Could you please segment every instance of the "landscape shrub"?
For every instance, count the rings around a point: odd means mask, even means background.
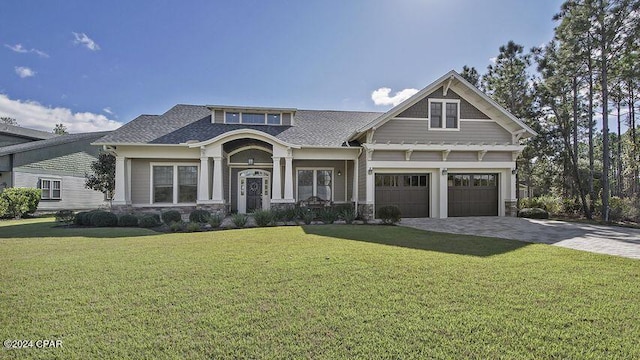
[[[338,213],[333,208],[329,207],[324,207],[326,208],[321,209],[318,214],[319,219],[325,224],[333,224],[338,218]]]
[[[87,213],[86,211],[83,211],[76,213],[74,217],[74,224],[77,225],[83,225],[83,219],[86,215]]]
[[[297,215],[296,208],[288,208],[284,210],[284,220],[288,222],[294,221],[296,219]]]
[[[180,222],[182,219],[180,212],[176,210],[170,210],[165,212],[163,212],[161,217],[164,223],[168,225],[169,225],[174,222]]]
[[[304,224],[308,225],[312,223],[312,222],[316,217],[317,216],[315,212],[311,209],[303,209],[303,211],[301,211],[301,218],[304,223]]]
[[[209,219],[208,223],[213,229],[218,228],[221,226],[223,218],[221,215],[217,214],[213,214]]]
[[[557,196],[551,195],[544,195],[538,197],[528,198],[524,198],[520,200],[520,205],[521,209],[528,208],[540,208],[545,210],[551,214],[559,214],[563,212],[564,208],[564,203],[563,199]]]
[[[609,219],[612,221],[637,221],[637,202],[630,198],[622,198],[615,196],[610,198],[609,203]]]
[[[284,222],[286,221],[286,209],[274,209],[273,211],[272,209],[273,219],[273,223]]]
[[[75,219],[75,215],[73,211],[71,210],[59,210],[59,211],[55,213],[55,216],[56,222],[62,223],[67,225],[73,223]]]
[[[8,188],[0,193],[0,217],[19,218],[29,214],[33,214],[37,209],[41,195],[41,190],[36,188]]]
[[[142,216],[139,220],[139,227],[146,228],[151,228],[156,227],[160,225],[159,216],[156,214],[147,214]]]
[[[118,216],[110,212],[104,211],[95,211],[90,216],[90,222],[92,226],[101,227],[114,227],[118,225]]]
[[[401,220],[401,214],[400,209],[396,206],[390,205],[381,207],[378,211],[378,215],[381,220],[383,224],[395,224]]]
[[[339,215],[341,219],[345,221],[346,224],[352,224],[356,217],[355,209],[351,206],[350,207],[342,209],[342,210]]]
[[[169,227],[170,231],[175,232],[183,231],[182,230],[185,224],[181,221],[175,221],[171,223],[170,222]]]
[[[118,226],[123,227],[134,227],[138,226],[138,218],[135,216],[131,214],[122,214],[118,219]]]
[[[189,220],[190,222],[203,223],[207,223],[211,215],[209,211],[200,209],[191,212],[189,216]]]
[[[91,226],[91,216],[96,212],[101,211],[99,210],[90,210],[92,211],[84,212],[80,212],[76,214],[74,222],[76,225],[87,226]]]
[[[264,227],[269,225],[273,223],[274,221],[274,215],[272,211],[268,210],[254,210],[253,215],[254,219],[259,227]]]
[[[580,213],[582,210],[582,206],[573,198],[563,198],[562,201],[562,208],[561,212],[564,214],[570,215],[574,215]],[[523,206],[523,208],[528,207],[532,207],[530,206]]]
[[[549,218],[549,214],[545,209],[539,208],[523,208],[525,209],[521,209],[518,213],[518,217],[536,219],[547,219]]]
[[[248,218],[245,214],[235,213],[237,214],[233,214],[231,218],[233,223],[236,227],[241,228],[245,226],[247,224]]]
[[[201,226],[199,222],[190,222],[186,224],[185,230],[188,232],[197,232],[201,230]]]

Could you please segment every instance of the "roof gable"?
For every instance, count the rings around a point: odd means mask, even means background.
[[[35,140],[39,140],[52,138],[58,136],[51,132],[47,132],[23,127],[6,124],[0,124],[0,133],[2,133],[30,139]]]
[[[491,116],[500,125],[512,133],[520,132],[523,133],[523,138],[536,135],[536,132],[481,91],[467,81],[455,71],[453,69],[400,104],[394,107],[376,119],[356,131],[349,139],[353,140],[358,138],[371,129],[375,130],[393,118],[398,117],[413,106],[417,104],[435,91],[443,87],[448,90],[456,88],[458,95],[476,107],[481,112]]]

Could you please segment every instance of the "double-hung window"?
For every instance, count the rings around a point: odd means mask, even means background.
[[[460,106],[459,100],[451,100],[429,99],[429,129],[459,130]]]
[[[61,180],[51,179],[40,179],[41,199],[44,200],[61,200]]]
[[[151,203],[167,203],[171,204],[184,203],[195,203],[197,199],[198,165],[152,165],[152,172]]]
[[[298,200],[305,200],[312,196],[316,196],[321,199],[327,201],[333,201],[333,169],[297,169],[297,195]]]

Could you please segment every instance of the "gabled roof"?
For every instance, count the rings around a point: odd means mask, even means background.
[[[0,133],[2,133],[30,139],[35,140],[39,140],[52,138],[58,136],[52,132],[48,132],[16,126],[5,124],[0,124]]]
[[[94,142],[98,145],[112,145],[165,144],[169,145],[184,144],[191,140],[204,141],[234,130],[245,129],[250,129],[263,132],[291,144],[313,147],[339,147],[345,143],[351,133],[382,114],[377,112],[337,111],[315,110],[295,110],[295,126],[252,125],[211,123],[211,106],[199,105],[185,105],[181,104],[175,106],[162,115],[142,115],[106,136]]]
[[[452,70],[447,73],[424,88],[409,98],[359,129],[350,136],[350,141],[358,138],[367,131],[371,129],[377,129],[391,119],[397,116],[407,109],[433,92],[449,81],[455,80],[460,84],[467,88],[471,93],[475,95],[481,100],[489,104],[492,109],[505,121],[510,121],[516,124],[519,128],[525,132],[524,138],[538,134],[522,121],[509,112],[483,92],[471,84],[454,70]],[[501,119],[496,119],[500,125]]]
[[[104,132],[96,132],[72,134],[60,135],[47,139],[12,145],[0,147],[0,156],[45,148],[58,145],[84,140],[92,141],[102,137],[110,133],[111,132],[106,131]]]

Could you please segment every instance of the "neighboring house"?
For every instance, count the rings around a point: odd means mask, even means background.
[[[116,153],[116,186],[113,207],[116,211],[177,208],[186,211],[198,207],[222,212],[235,211],[246,213],[258,209],[290,207],[313,197],[336,204],[353,204],[362,216],[371,217],[383,205],[398,205],[404,217],[435,217],[483,215],[514,215],[516,194],[515,177],[516,158],[523,148],[519,141],[536,133],[452,70],[407,100],[385,113],[345,111],[328,111],[257,107],[177,105],[162,115],[142,115],[117,130],[95,142]]]
[[[92,142],[108,134],[109,132],[72,134],[56,136],[41,140],[21,143],[0,147],[0,186],[9,187],[29,187],[41,189],[42,193],[38,211],[53,211],[63,209],[77,210],[86,209],[93,209],[107,204],[103,193],[85,188],[85,173],[90,172],[90,164],[97,159],[100,147],[91,145]],[[36,131],[28,129],[22,129],[26,131]]]
[[[34,141],[52,138],[57,136],[55,133],[47,132],[5,124],[0,124],[0,148],[5,146],[12,145]]]

